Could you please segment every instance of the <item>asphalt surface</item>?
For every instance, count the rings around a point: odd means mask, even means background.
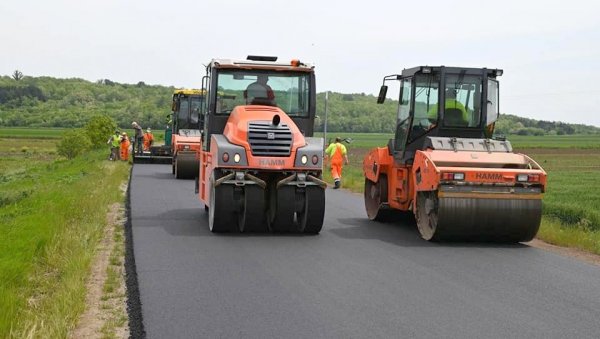
[[[217,235],[209,232],[206,212],[194,192],[193,180],[173,180],[170,165],[134,165],[131,182],[131,224],[144,327],[148,338],[350,338],[401,337],[440,338],[600,338],[600,269],[595,266],[526,245],[434,244],[421,240],[414,225],[407,221],[385,224],[368,221],[364,210],[362,196],[341,190],[327,190],[327,208],[323,232],[316,236],[272,235]]]

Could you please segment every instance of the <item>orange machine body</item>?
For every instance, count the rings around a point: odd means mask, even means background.
[[[390,208],[405,211],[414,210],[413,205],[418,191],[436,191],[442,186],[467,186],[471,189],[460,192],[439,192],[440,197],[501,199],[505,198],[542,199],[542,193],[519,195],[511,194],[510,187],[540,187],[543,194],[547,180],[547,173],[532,159],[524,154],[512,153],[494,153],[459,151],[433,150],[417,151],[414,161],[411,165],[394,164],[394,160],[387,147],[382,147],[375,149],[368,153],[363,162],[363,168],[366,178],[374,182],[378,182],[383,174],[387,177],[387,203]],[[504,187],[509,189],[497,192],[487,190],[478,190],[477,187],[487,188],[492,187]],[[456,180],[453,176],[457,173],[462,174],[463,180]],[[528,180],[518,181],[518,175]]]
[[[300,162],[297,150],[307,145],[305,137],[287,114],[277,107],[254,105],[236,106],[231,113],[224,130],[223,135],[228,142],[236,146],[236,151],[223,153],[215,139],[211,142],[210,151],[200,151],[199,199],[208,206],[210,197],[210,175],[215,168],[240,170],[253,172],[257,177],[266,179],[270,172],[277,174],[284,172],[304,172],[309,174],[322,169],[322,148],[317,152],[313,152],[306,154],[308,161],[304,165]],[[252,154],[248,136],[249,130],[249,121],[272,121],[275,115],[279,116],[280,124],[289,127],[292,139],[290,155],[273,157],[267,156],[256,156]],[[235,161],[239,155],[240,162]],[[313,163],[313,159],[318,160]]]

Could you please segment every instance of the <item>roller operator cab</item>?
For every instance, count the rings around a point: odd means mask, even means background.
[[[323,224],[326,184],[322,180],[323,150],[323,139],[313,137],[316,100],[314,67],[296,60],[289,62],[277,62],[275,57],[250,56],[242,61],[215,59],[207,66],[203,84],[207,99],[202,111],[202,146],[197,191],[208,212],[210,230],[214,232],[262,232],[266,231],[285,232],[319,233]]]
[[[414,214],[420,234],[426,240],[485,241],[518,242],[531,240],[537,233],[541,219],[541,201],[546,185],[546,173],[534,160],[525,155],[513,153],[510,141],[492,139],[494,124],[499,116],[499,84],[497,79],[503,72],[498,69],[489,69],[423,66],[404,70],[400,75],[386,76],[378,98],[378,104],[385,101],[388,81],[400,81],[400,92],[395,135],[386,146],[372,150],[365,157],[363,164],[365,179],[364,199],[368,217],[373,220],[387,219],[390,215],[410,211]]]
[[[199,155],[201,147],[201,110],[205,97],[205,93],[203,90],[191,89],[181,89],[174,92],[172,99],[172,105],[171,128],[170,132],[171,136],[170,141],[172,156],[172,173],[179,179],[188,179],[197,177],[199,170]],[[166,141],[169,133],[168,129],[165,137]]]

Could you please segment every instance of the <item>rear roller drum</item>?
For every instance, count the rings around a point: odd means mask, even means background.
[[[387,176],[382,174],[377,182],[373,182],[365,177],[364,196],[365,208],[369,219],[376,221],[387,221],[392,218],[393,211],[383,207],[383,203],[387,203],[388,195],[388,191]]]
[[[224,184],[215,187],[215,176],[213,175],[210,182],[211,186],[209,215],[209,228],[211,232],[219,233],[224,232],[231,232],[238,231],[237,222],[233,204],[234,198],[234,188],[232,185]]]
[[[318,186],[306,186],[306,193],[304,203],[304,208],[302,212],[298,214],[299,229],[308,234],[317,234],[321,231],[324,219],[325,207],[325,190]]]
[[[435,241],[436,240],[436,233],[438,230],[438,201],[436,192],[419,192],[417,195],[417,210],[416,217],[418,229],[423,239]]]
[[[269,223],[270,229],[274,232],[288,232],[295,231],[294,219],[295,213],[295,187],[284,185],[278,189],[273,188],[271,191],[269,211]]]
[[[264,232],[268,231],[268,227],[266,219],[265,206],[265,193],[263,189],[257,185],[245,185],[244,188],[243,204],[242,204],[238,219],[239,228],[241,232]]]

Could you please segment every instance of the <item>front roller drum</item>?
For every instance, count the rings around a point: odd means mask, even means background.
[[[245,185],[243,189],[243,204],[241,205],[241,209],[238,215],[238,223],[240,232],[268,232],[268,227],[266,215],[265,196],[265,191],[259,185]]]
[[[238,232],[238,221],[235,214],[234,193],[234,185],[222,184],[215,187],[215,180],[219,178],[218,171],[211,176],[210,185],[211,185],[209,215],[209,227],[210,231],[215,233],[230,232]]]
[[[421,235],[425,240],[438,241],[476,241],[505,242],[509,243],[530,241],[535,237],[541,223],[542,203],[540,199],[505,198],[501,199],[495,198],[476,198],[438,197],[436,192],[419,192],[417,196],[417,211],[416,215],[418,228]]]
[[[199,161],[193,157],[176,157],[174,160],[173,171],[177,179],[192,179],[199,175]]]

